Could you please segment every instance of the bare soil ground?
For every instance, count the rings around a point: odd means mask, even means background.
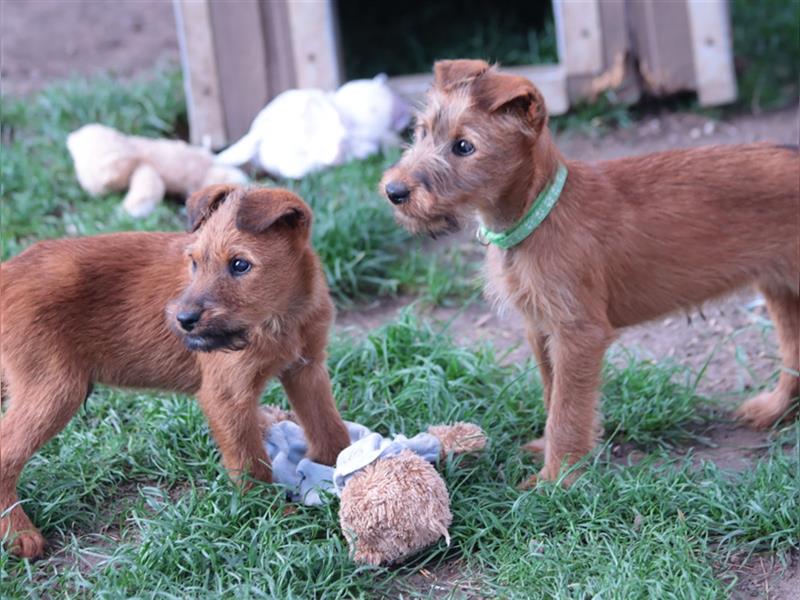
[[[73,75],[91,75],[100,72],[109,72],[126,78],[151,69],[162,61],[178,62],[178,46],[171,0],[0,0],[0,77],[3,93],[24,94],[35,91],[55,79],[63,79]]]

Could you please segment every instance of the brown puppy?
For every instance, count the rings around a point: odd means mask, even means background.
[[[674,151],[592,164],[565,160],[551,141],[543,97],[527,78],[500,73],[481,60],[438,61],[434,67],[435,79],[426,110],[418,117],[416,138],[399,163],[385,173],[382,184],[400,223],[410,230],[434,235],[457,229],[465,217],[474,215],[490,232],[506,232],[524,217],[540,193],[551,185],[561,164],[569,173],[559,198],[540,226],[508,250],[489,244],[487,262],[487,294],[497,302],[513,304],[525,316],[527,335],[540,367],[548,416],[544,438],[527,444],[527,449],[546,453],[540,478],[555,479],[563,463],[573,463],[592,449],[598,430],[598,389],[603,355],[620,328],[653,319],[671,311],[689,308],[753,282],[765,297],[778,333],[784,363],[777,388],[745,402],[738,415],[757,427],[769,426],[788,413],[800,390],[800,166],[798,148],[761,144]]]
[[[122,233],[78,239],[40,242],[0,266],[0,362],[8,400],[0,425],[0,531],[14,552],[23,557],[41,556],[45,541],[18,504],[16,485],[20,472],[32,454],[66,425],[88,395],[94,382],[115,386],[172,390],[196,394],[213,432],[226,468],[235,479],[246,473],[268,483],[272,478],[258,409],[260,396],[269,377],[278,377],[310,442],[310,455],[317,461],[333,465],[340,450],[349,444],[348,434],[334,404],[324,358],[333,311],[323,270],[310,244],[311,210],[300,198],[286,190],[213,186],[197,192],[187,204],[191,233]]]

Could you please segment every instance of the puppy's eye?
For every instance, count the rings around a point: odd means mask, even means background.
[[[197,266],[197,264],[195,260],[193,259],[191,259],[191,267],[192,273],[196,272]]]
[[[475,151],[475,147],[468,141],[464,139],[461,139],[456,141],[452,147],[453,153],[459,156],[467,156],[471,154]]]
[[[251,263],[244,259],[240,258],[235,258],[230,261],[229,266],[230,270],[233,275],[241,275],[249,271],[251,267]]]

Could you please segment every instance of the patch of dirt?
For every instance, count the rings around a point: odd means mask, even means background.
[[[692,427],[696,442],[676,445],[672,451],[673,456],[690,456],[694,468],[700,469],[705,462],[712,462],[720,469],[734,475],[752,468],[756,462],[767,454],[769,448],[768,435],[763,432],[755,431],[728,419],[723,415],[702,427]],[[647,455],[646,450],[630,442],[624,441],[619,443],[613,443],[611,447],[612,463],[625,466],[639,464]]]
[[[600,135],[589,135],[567,132],[557,137],[558,146],[567,157],[589,161],[613,159],[631,155],[689,147],[696,147],[714,144],[731,144],[764,141],[785,144],[797,144],[800,136],[800,113],[795,107],[756,115],[741,115],[725,120],[714,120],[697,113],[664,113],[645,118],[629,127],[617,129]]]
[[[86,577],[103,564],[113,553],[115,549],[122,541],[122,520],[139,498],[140,483],[128,482],[120,485],[113,496],[99,512],[92,527],[70,527],[69,532],[69,539],[54,541],[50,535],[47,540],[48,544],[46,557],[40,561],[49,568],[37,570],[37,577],[45,582],[52,572],[66,570],[75,566]]]
[[[703,436],[708,440],[707,444],[692,447],[692,458],[694,466],[698,466],[703,462],[712,462],[719,468],[730,472],[739,473],[751,468],[757,460],[765,455],[769,447],[769,439],[765,433],[753,430],[730,421],[722,420],[711,424],[711,428],[703,432]]]
[[[788,556],[788,563],[785,567],[774,555],[759,555],[751,557],[746,563],[740,563],[731,569],[738,579],[730,597],[733,600],[749,600],[755,598],[763,600],[795,600],[800,598],[800,555],[793,553]]]
[[[339,310],[336,320],[336,326],[338,330],[357,334],[370,331],[396,318],[401,311],[414,301],[414,297],[407,295],[399,295],[344,310]]]
[[[99,511],[94,526],[88,528],[80,527],[72,527],[69,532],[72,539],[65,544],[53,541],[52,536],[48,538],[48,554],[42,561],[54,570],[64,570],[75,565],[82,574],[87,575],[106,562],[123,539],[124,522],[131,518],[131,510],[143,496],[143,488],[148,487],[160,490],[173,504],[192,490],[192,485],[184,480],[168,487],[157,481],[147,482],[136,481],[121,484],[114,495],[108,500],[104,508]],[[139,543],[140,539],[135,528],[127,529],[125,541],[129,543]],[[46,571],[40,571],[42,580],[47,576]]]
[[[723,398],[729,394],[738,398],[764,384],[779,368],[780,362],[775,335],[760,299],[755,291],[745,290],[724,299],[707,305],[701,313],[678,314],[624,330],[609,354],[612,360],[625,361],[629,352],[636,358],[672,362],[686,367],[695,373],[703,373],[698,385],[698,393]],[[482,299],[469,305],[458,308],[436,308],[427,311],[428,315],[443,324],[449,323],[448,331],[460,343],[467,344],[490,340],[499,350],[509,352],[505,361],[512,362],[531,356],[525,338],[523,318],[515,312],[500,315]],[[339,319],[340,325],[366,329],[370,329],[397,315],[411,299],[407,297],[398,297],[378,306],[342,314]]]
[[[125,78],[132,77],[165,61],[177,63],[179,59],[177,37],[171,0],[1,0],[0,5],[0,77],[3,92],[18,95],[34,92],[55,79],[64,79],[74,74],[91,75],[100,72],[110,72]]]
[[[386,598],[405,598],[404,592],[411,590],[417,595],[423,595],[428,598],[455,598],[461,600],[480,600],[491,597],[485,590],[485,586],[477,581],[472,581],[464,575],[465,571],[465,566],[458,558],[430,568],[423,568],[402,578],[389,591]]]

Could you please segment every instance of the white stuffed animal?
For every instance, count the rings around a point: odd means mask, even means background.
[[[347,132],[335,107],[331,102],[328,94],[320,90],[288,90],[275,97],[255,118],[248,133],[236,143],[217,156],[217,162],[233,166],[243,165],[253,160],[258,166],[271,175],[295,179],[328,166],[341,163],[345,158],[343,149]]]
[[[386,82],[387,78],[386,74],[381,74],[372,79],[354,80],[343,85],[332,95],[332,100],[338,111],[347,132],[345,143],[346,160],[363,159],[378,152],[383,147],[398,145],[400,141],[397,134],[408,126],[411,116],[408,104],[393,92]]]
[[[128,190],[123,202],[124,209],[134,217],[143,217],[151,212],[167,192],[186,197],[195,191],[209,185],[225,183],[242,184],[247,183],[247,176],[237,168],[216,163],[213,156],[209,151],[178,140],[158,139],[126,135],[112,128],[98,124],[89,124],[71,133],[67,139],[67,146],[72,157],[79,182],[85,191],[93,195],[97,195]]]
[[[342,163],[355,158],[363,159],[386,146],[400,143],[396,132],[402,131],[410,121],[410,111],[407,104],[388,87],[385,74],[372,79],[351,81],[332,93],[311,89],[285,91],[274,99],[255,118],[248,133],[229,148],[217,156],[217,162],[237,167],[252,161],[263,170],[274,176],[297,179],[326,167]]]

